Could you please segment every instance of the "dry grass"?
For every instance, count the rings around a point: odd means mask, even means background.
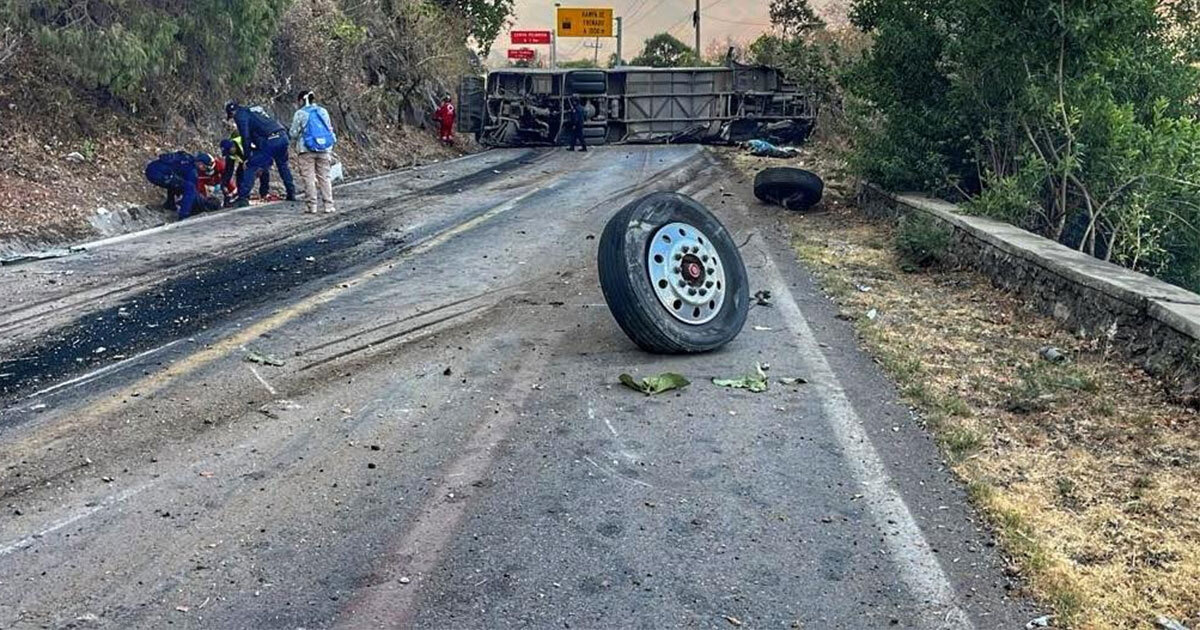
[[[798,161],[835,181],[822,212],[792,218],[795,251],[819,276],[828,294],[857,325],[865,345],[898,383],[907,399],[921,411],[956,473],[967,483],[977,507],[988,517],[1016,570],[1026,578],[1033,594],[1055,609],[1057,626],[1076,628],[1150,628],[1156,615],[1167,615],[1196,627],[1200,622],[1200,426],[1194,411],[1172,404],[1153,380],[1099,342],[1076,339],[1014,297],[992,287],[982,275],[967,271],[914,274],[902,272],[893,248],[893,226],[861,217],[854,207],[837,161],[813,149]],[[1072,358],[1068,365],[1051,364],[1038,356],[1042,346],[1056,346]],[[756,162],[743,156],[736,161],[751,171]],[[873,308],[879,314],[873,321],[864,315]]]

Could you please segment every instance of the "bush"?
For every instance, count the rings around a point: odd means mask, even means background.
[[[900,219],[895,238],[895,246],[903,270],[911,272],[947,266],[951,260],[951,248],[953,237],[953,229],[930,216],[920,213],[914,212],[904,216]]]
[[[1200,289],[1200,128],[1195,107],[1200,95],[1200,21],[1194,19],[1197,3],[1148,0],[1098,0],[1086,3],[1039,0],[997,3],[992,0],[856,0],[852,12],[853,23],[874,38],[874,44],[844,82],[862,114],[856,121],[854,165],[862,175],[892,189],[922,189],[954,200],[971,199],[966,210],[1007,220],[1089,254]]]

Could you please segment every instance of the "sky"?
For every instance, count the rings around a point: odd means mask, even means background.
[[[624,58],[630,59],[637,55],[646,39],[660,32],[668,31],[690,46],[695,41],[691,18],[696,0],[602,0],[592,3],[581,0],[559,0],[565,6],[612,8],[615,16],[624,16]],[[768,0],[701,0],[701,24],[702,48],[706,48],[713,39],[724,41],[728,38],[749,43],[769,29]],[[554,0],[516,0],[516,17],[512,28],[519,30],[549,30],[554,22]],[[559,60],[567,60],[596,56],[593,39],[562,39],[559,43]],[[615,39],[601,39],[598,57],[602,66],[615,49]],[[494,45],[494,53],[502,57],[511,46],[507,30]],[[540,58],[548,54],[549,46],[528,46],[537,50]]]

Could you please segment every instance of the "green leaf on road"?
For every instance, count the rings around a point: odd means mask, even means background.
[[[762,364],[756,364],[755,372],[744,376],[740,378],[730,379],[722,379],[716,378],[712,379],[713,384],[718,386],[739,389],[745,389],[754,393],[761,393],[767,391],[768,387],[768,380]]]
[[[690,381],[680,374],[667,372],[655,376],[645,377],[639,381],[635,380],[630,374],[624,373],[619,376],[620,382],[631,389],[641,392],[649,396],[669,391],[683,388],[689,385]]]

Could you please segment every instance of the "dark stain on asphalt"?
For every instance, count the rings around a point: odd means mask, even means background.
[[[35,346],[24,349],[17,358],[5,359],[0,366],[0,398],[11,399],[70,377],[90,371],[156,346],[196,335],[209,326],[245,310],[268,303],[278,295],[403,246],[404,236],[384,233],[383,219],[348,224],[297,242],[291,242],[232,259],[220,259],[115,304],[46,333]]]
[[[334,274],[405,247],[408,235],[390,229],[388,216],[367,212],[364,218],[326,231],[313,233],[310,237],[230,258],[219,258],[105,309],[87,315],[44,334],[37,343],[20,351],[14,358],[0,359],[0,403],[9,404],[22,396],[169,342],[189,338],[217,323],[264,304],[311,281]],[[530,150],[510,160],[412,194],[417,197],[443,195],[481,186],[546,157]]]

